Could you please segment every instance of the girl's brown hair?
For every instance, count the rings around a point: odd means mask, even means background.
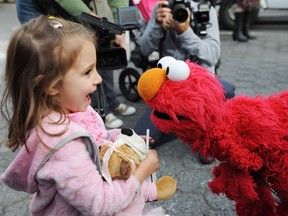
[[[82,25],[78,23],[57,18],[41,16],[24,24],[13,34],[8,47],[6,61],[5,78],[6,84],[3,97],[1,101],[1,114],[9,123],[7,146],[14,151],[20,146],[25,145],[27,149],[26,142],[32,128],[38,126],[41,128],[41,120],[45,115],[42,110],[52,110],[61,113],[64,117],[61,121],[65,120],[65,115],[63,110],[54,98],[46,94],[45,90],[54,85],[62,80],[65,74],[73,65],[78,55],[84,40],[88,40],[95,44],[96,40],[95,33]]]

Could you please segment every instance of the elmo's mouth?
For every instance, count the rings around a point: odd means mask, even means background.
[[[167,120],[173,120],[168,114],[155,110],[153,111],[155,112],[153,112],[156,117],[160,119]],[[177,119],[180,120],[187,119],[183,116],[178,116],[177,114]]]

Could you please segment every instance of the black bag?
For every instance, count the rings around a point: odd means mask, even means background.
[[[242,2],[242,0],[233,0],[233,3],[237,4]]]

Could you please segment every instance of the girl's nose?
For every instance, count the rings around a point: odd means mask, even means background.
[[[96,72],[94,76],[93,84],[97,85],[101,83],[102,82],[102,78],[96,69]]]
[[[166,70],[164,69],[156,68],[152,68],[143,73],[138,82],[138,92],[141,97],[146,101],[150,101],[155,97],[162,85],[167,79]]]

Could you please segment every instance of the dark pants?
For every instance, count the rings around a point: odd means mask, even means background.
[[[28,21],[41,15],[41,13],[37,10],[36,9],[32,2],[32,0],[17,0],[16,2],[17,14],[18,18],[21,23],[22,24]]]
[[[152,108],[148,107],[141,117],[138,120],[134,129],[135,132],[140,135],[144,135],[146,134],[146,130],[149,129],[150,131],[150,136],[154,139],[155,143],[151,146],[151,148],[155,148],[163,144],[178,138],[177,137],[176,134],[172,133],[168,134],[164,133],[157,128],[151,120],[150,116],[152,111]],[[218,78],[218,79],[221,83],[225,92],[225,95],[227,99],[229,99],[235,96],[235,86],[224,79]]]
[[[106,112],[107,114],[111,112],[118,106],[119,106],[120,102],[117,97],[117,94],[114,85],[114,71],[112,70],[104,70],[100,72],[103,80],[102,83],[105,96],[105,106]]]
[[[102,110],[106,115],[113,111],[120,103],[120,101],[118,100],[116,91],[114,87],[114,81],[113,70],[98,70],[99,74],[101,75],[102,79],[101,87],[99,86],[97,90],[91,95],[92,102],[92,106],[100,115],[99,111]],[[99,90],[101,90],[100,94]]]

